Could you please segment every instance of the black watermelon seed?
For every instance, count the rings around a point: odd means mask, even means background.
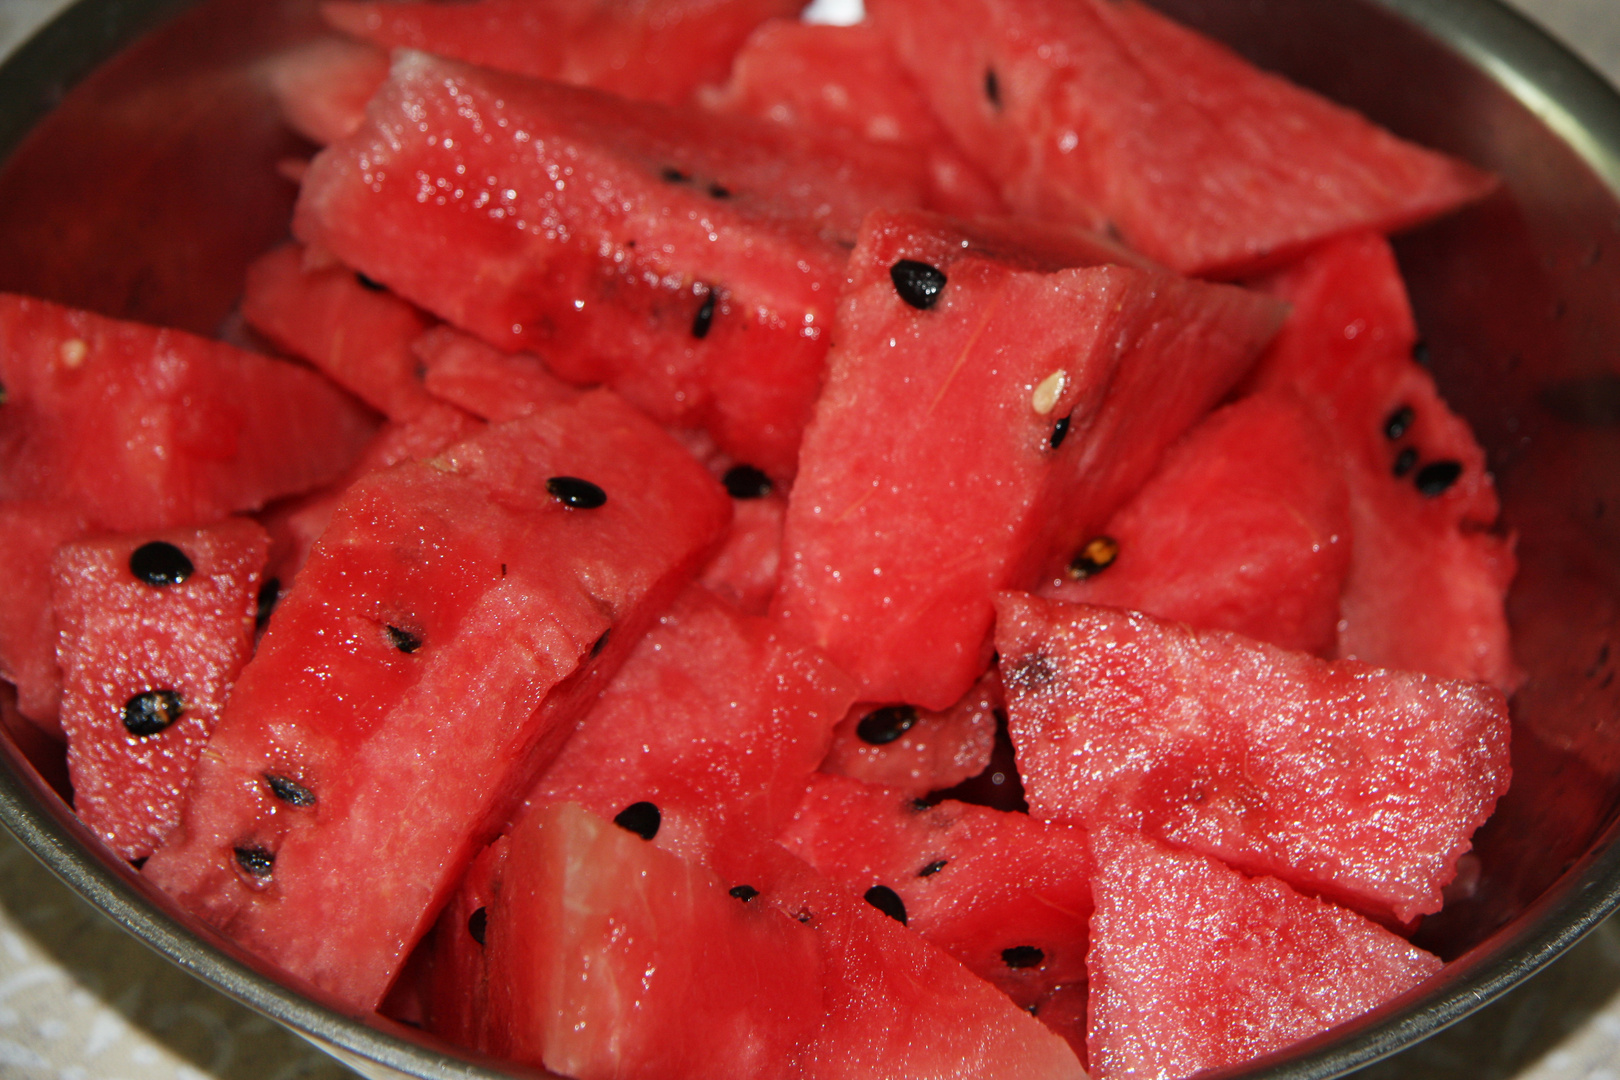
[[[1463,468],[1459,462],[1452,460],[1443,460],[1425,464],[1416,474],[1413,481],[1420,493],[1427,497],[1437,497],[1449,489],[1460,478]]]
[[[267,624],[280,597],[280,583],[278,578],[270,577],[263,582],[257,594],[255,619],[257,627],[262,628]]]
[[[808,924],[812,922],[814,917],[812,912],[802,909],[795,916],[798,921],[803,924]]]
[[[691,329],[693,337],[701,340],[705,338],[709,332],[713,321],[716,301],[716,295],[714,289],[708,289],[700,306],[694,317]]]
[[[947,282],[946,275],[936,267],[916,260],[902,259],[891,267],[890,276],[898,294],[908,305],[921,310],[930,309],[936,304]]]
[[[391,642],[398,651],[408,654],[413,653],[421,647],[422,639],[418,636],[398,627],[391,625],[386,625],[386,632]]]
[[[759,891],[755,888],[746,884],[733,887],[729,890],[729,895],[745,902],[751,901],[759,895]]]
[[[879,910],[904,925],[908,922],[904,902],[892,889],[884,885],[875,885],[864,892],[864,900]]]
[[[1420,339],[1413,344],[1412,349],[1412,356],[1415,361],[1425,367],[1429,365],[1431,358],[1429,346],[1426,341]]]
[[[1417,451],[1411,447],[1405,447],[1398,454],[1392,466],[1392,474],[1398,478],[1403,477],[1412,471],[1417,463]]]
[[[1050,437],[1050,447],[1055,450],[1061,446],[1067,436],[1070,426],[1070,417],[1066,416],[1057,421]]]
[[[1410,429],[1415,417],[1414,410],[1408,405],[1403,404],[1391,413],[1386,420],[1384,427],[1384,433],[1386,438],[1392,441],[1401,439]]]
[[[727,470],[722,481],[731,498],[743,500],[763,498],[771,493],[773,485],[768,476],[756,467],[746,464],[738,464]]]
[[[131,572],[136,578],[149,585],[163,587],[182,583],[194,573],[194,566],[184,552],[174,545],[163,541],[153,541],[137,547],[131,555],[129,564]]]
[[[593,509],[604,505],[607,500],[607,495],[599,486],[586,480],[568,476],[555,476],[548,479],[546,486],[549,494],[564,505],[572,509]]]
[[[647,801],[639,801],[625,808],[613,819],[615,824],[649,841],[655,838],[661,823],[661,814],[657,806]]]
[[[258,878],[266,878],[272,874],[275,858],[274,853],[262,847],[236,847],[234,851],[235,861],[248,875]]]
[[[861,740],[871,745],[886,745],[899,739],[916,724],[918,717],[915,707],[901,704],[883,707],[866,714],[857,724],[856,733]]]
[[[468,919],[467,928],[470,936],[482,947],[486,942],[487,922],[487,909],[481,906],[471,913]]]
[[[173,690],[162,689],[149,691],[129,697],[124,709],[123,722],[128,733],[140,737],[149,737],[160,733],[179,720],[184,710],[182,699]]]
[[[1002,104],[998,77],[994,69],[987,69],[984,78],[984,90],[986,97],[991,104],[999,110]]]
[[[1032,1002],[1027,1005],[1023,1006],[1024,1010],[1031,1016],[1038,1016],[1040,1004],[1039,1002]]]
[[[664,167],[661,171],[660,176],[664,181],[672,183],[683,183],[691,181],[691,175],[673,167]]]
[[[713,197],[717,199],[728,199],[732,197],[732,192],[724,186],[718,183],[711,183],[708,187],[708,193]]]
[[[1037,966],[1044,962],[1045,956],[1043,949],[1032,946],[1023,945],[1003,949],[1002,954],[1003,961],[1009,968],[1022,969]]]
[[[358,283],[365,289],[378,292],[385,291],[385,286],[381,283],[356,270],[355,276]]]
[[[591,659],[598,657],[606,647],[611,633],[611,628],[606,630],[596,639],[591,648],[589,655]]]
[[[943,859],[932,862],[918,871],[917,877],[929,877],[943,869],[947,864],[948,860]]]
[[[910,809],[915,813],[923,813],[931,809],[938,802],[927,797],[915,797],[910,802]]]
[[[1105,535],[1095,537],[1088,541],[1071,560],[1067,568],[1067,576],[1072,580],[1084,580],[1101,572],[1113,563],[1119,554],[1119,543],[1113,538]]]
[[[296,807],[307,808],[315,805],[317,801],[315,794],[307,788],[287,778],[266,773],[264,779],[275,797]]]

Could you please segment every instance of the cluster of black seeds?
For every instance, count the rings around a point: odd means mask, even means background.
[[[1412,474],[1414,486],[1424,497],[1439,497],[1452,487],[1461,476],[1464,466],[1454,459],[1443,459],[1426,463],[1419,467],[1419,453],[1415,447],[1408,445],[1399,449],[1392,464],[1392,475],[1400,479]],[[1415,413],[1411,405],[1403,403],[1393,410],[1384,421],[1382,432],[1388,441],[1397,442],[1409,434],[1415,421]]]

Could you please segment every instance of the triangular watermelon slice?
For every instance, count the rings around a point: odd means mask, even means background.
[[[1019,768],[1033,815],[1095,827],[1117,823],[1214,856],[1249,873],[1274,875],[1297,887],[1401,924],[1442,907],[1441,888],[1455,876],[1457,862],[1509,783],[1509,725],[1505,698],[1488,686],[1378,669],[1353,661],[1328,662],[1221,631],[1199,632],[1144,615],[1004,593],[998,603],[996,638]]]
[[[1452,209],[1491,191],[1493,179],[1460,162],[1400,140],[1353,112],[1250,65],[1230,50],[1173,22],[1140,0],[927,0],[872,0],[872,19],[893,36],[900,56],[967,152],[1000,182],[1007,201],[1018,213],[1114,229],[1127,243],[1182,273],[1230,275],[1259,263],[1281,261],[1324,239],[1356,229],[1396,230]]]

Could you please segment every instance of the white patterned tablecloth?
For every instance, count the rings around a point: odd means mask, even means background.
[[[355,1075],[275,1025],[217,994],[125,934],[54,879],[4,831],[0,829],[0,1077],[4,1080],[342,1080]],[[1539,976],[1488,1008],[1407,1052],[1358,1074],[1361,1080],[1620,1080],[1620,923],[1612,919]],[[1511,0],[1615,81],[1620,85],[1620,0]],[[0,57],[64,4],[64,0],[0,0]]]

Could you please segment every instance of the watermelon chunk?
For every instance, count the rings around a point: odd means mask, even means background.
[[[998,716],[1003,714],[1003,694],[998,674],[993,669],[980,679],[957,704],[942,712],[905,705],[857,704],[836,728],[830,750],[820,770],[915,796],[950,788],[982,773],[990,763]]]
[[[593,87],[630,98],[680,106],[700,87],[724,82],[734,54],[756,25],[771,17],[797,15],[799,0],[480,0],[456,4],[359,0],[332,0],[321,8],[331,26],[384,47],[421,50],[516,74]]]
[[[1231,630],[1288,649],[1329,656],[1336,645],[1339,626],[1339,597],[1352,557],[1349,497],[1340,456],[1332,438],[1295,395],[1281,391],[1250,397],[1212,413],[1166,454],[1159,471],[1077,554],[1064,577],[1040,590],[1050,598],[1138,610],[1203,629]]]
[[[516,419],[555,404],[565,403],[577,397],[580,392],[550,373],[539,359],[529,354],[506,354],[450,327],[439,326],[421,335],[409,347],[423,370],[422,383],[430,394],[483,419],[496,422]]]
[[[897,52],[963,148],[1001,184],[1004,197],[1017,213],[1116,230],[1128,244],[1183,273],[1231,275],[1263,262],[1279,262],[1326,238],[1361,228],[1395,231],[1488,194],[1495,181],[1468,165],[1398,139],[1357,114],[1252,66],[1221,45],[1180,26],[1138,0],[1083,0],[1058,5],[1040,0],[872,0],[872,19],[895,40]]]
[[[51,602],[50,565],[59,547],[85,534],[87,528],[79,511],[53,503],[33,501],[0,501],[0,559],[8,569],[7,603],[0,605],[0,678],[16,686],[16,709],[46,733],[60,740],[63,735],[58,716],[62,682],[56,656],[57,627]]]
[[[363,121],[366,104],[387,76],[389,64],[388,52],[370,44],[330,35],[294,45],[267,58],[268,80],[284,120],[296,133],[320,146],[350,135]]]
[[[1109,830],[1098,835],[1090,976],[1090,1062],[1098,1080],[1132,1077],[1178,1078],[1250,1060],[1316,1034],[1389,1001],[1441,970],[1441,961],[1363,917],[1301,894],[1272,877],[1248,878],[1208,857],[1170,850],[1140,836]]]
[[[786,498],[769,491],[757,493],[745,490],[744,497],[734,496],[733,520],[724,543],[701,575],[703,585],[747,614],[765,615],[778,585],[783,522],[786,511]]]
[[[1220,631],[1200,632],[1142,615],[1005,593],[999,599],[997,634],[1013,739],[1032,815],[1095,827],[1114,822],[1221,859],[1248,874],[1273,874],[1295,887],[1401,923],[1441,908],[1441,888],[1456,875],[1456,862],[1509,784],[1509,727],[1505,698],[1488,686],[1378,669],[1353,661],[1327,662]]]
[[[178,331],[147,327],[20,296],[0,295],[0,383],[6,388],[0,410],[0,499],[38,499],[59,502],[82,513],[90,526],[115,531],[149,531],[204,524],[328,482],[346,469],[374,429],[368,413],[312,372]]]
[[[530,813],[514,828],[487,926],[489,1029],[495,1054],[583,1080],[641,1076],[665,1078],[779,1078],[800,1077],[799,1058],[818,1032],[822,1002],[821,963],[814,933],[767,905],[732,895],[714,872],[685,861],[572,804],[564,803]]]
[[[576,383],[607,383],[665,425],[708,428],[726,451],[782,480],[794,472],[799,438],[820,383],[829,321],[847,257],[838,240],[852,238],[864,211],[875,205],[918,206],[922,196],[906,178],[904,151],[841,140],[814,141],[773,124],[615,99],[592,91],[503,75],[412,53],[401,54],[360,131],[317,156],[305,179],[294,222],[295,233],[504,352],[535,352],[560,376]]]
[[[650,621],[693,575],[723,527],[729,509],[720,487],[657,427],[606,391],[479,434],[432,459],[371,474],[350,488],[240,677],[196,778],[180,827],[143,872],[201,918],[352,1008],[373,1009],[478,850],[493,837]]]
[[[861,699],[946,709],[958,701],[988,665],[995,590],[1028,586],[1062,563],[1151,474],[1162,452],[1239,378],[1278,325],[1280,310],[1244,291],[1113,264],[1041,273],[1042,251],[1016,261],[984,252],[946,220],[927,215],[873,212],[853,253],[823,394],[806,437],[784,528],[782,580],[771,610],[861,681]],[[937,276],[943,289],[930,298],[907,300],[900,283],[908,270]],[[1090,245],[1073,252],[1077,264],[1096,254]]]
[[[1511,694],[1522,678],[1512,657],[1503,599],[1516,569],[1512,540],[1497,530],[1499,503],[1483,452],[1468,427],[1441,399],[1430,374],[1412,360],[1417,334],[1403,282],[1387,241],[1366,233],[1332,243],[1261,285],[1294,305],[1290,319],[1253,373],[1253,386],[1293,388],[1312,405],[1320,423],[1335,439],[1348,478],[1353,542],[1341,608],[1337,653],[1381,666],[1420,670],[1444,677],[1487,681]]]
[[[237,674],[252,653],[259,582],[270,542],[263,529],[251,520],[236,518],[206,529],[76,541],[60,548],[52,565],[52,604],[59,631],[58,655],[64,683],[60,719],[68,741],[68,766],[77,814],[121,856],[132,861],[148,856],[176,825],[192,774]]]

